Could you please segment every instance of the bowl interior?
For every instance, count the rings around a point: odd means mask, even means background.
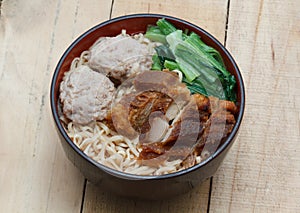
[[[185,21],[172,17],[154,14],[139,14],[126,16],[113,19],[100,24],[90,29],[73,42],[63,55],[57,66],[53,77],[51,91],[51,101],[52,113],[53,113],[55,122],[60,132],[68,143],[72,143],[70,137],[69,139],[61,124],[57,115],[58,110],[57,108],[58,104],[57,103],[59,95],[59,86],[65,73],[70,69],[71,62],[75,57],[79,57],[82,52],[89,49],[89,48],[99,37],[106,36],[115,36],[121,33],[121,29],[125,29],[128,34],[144,33],[146,30],[148,25],[154,25],[157,20],[164,17],[178,28],[183,30],[187,29],[198,34],[205,43],[219,51],[222,56],[226,67],[235,77],[237,81],[237,100],[236,104],[239,109],[239,112],[237,116],[237,121],[233,130],[223,145],[217,150],[215,154],[205,161],[192,167],[189,170],[198,168],[209,161],[217,155],[231,142],[238,130],[244,111],[244,87],[242,78],[237,66],[230,54],[221,43],[217,41],[214,37],[200,27]],[[178,173],[184,173],[184,170]],[[76,149],[77,152],[80,149]]]

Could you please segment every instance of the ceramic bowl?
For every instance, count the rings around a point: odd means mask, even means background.
[[[243,117],[245,102],[245,97],[244,86],[241,74],[238,67],[233,58],[225,47],[210,34],[201,28],[187,21],[178,18],[157,14],[134,14],[115,18],[101,23],[84,33],[69,46],[62,56],[54,72],[50,91],[51,107],[54,120],[58,133],[60,137],[60,141],[67,157],[81,172],[87,179],[102,189],[122,196],[147,199],[164,199],[187,192],[208,178],[214,175],[236,138]],[[59,120],[57,104],[59,95],[59,86],[65,72],[69,70],[71,62],[74,58],[79,56],[83,51],[88,49],[100,36],[115,36],[120,33],[122,29],[126,29],[127,33],[132,34],[144,32],[149,24],[154,25],[159,18],[164,18],[180,29],[187,29],[200,35],[202,40],[207,44],[218,50],[221,54],[227,68],[235,77],[237,81],[237,99],[238,113],[236,117],[236,123],[232,131],[227,139],[215,153],[203,162],[187,169],[174,173],[158,176],[142,176],[123,173],[104,166],[96,162],[83,153],[72,141],[68,136]]]

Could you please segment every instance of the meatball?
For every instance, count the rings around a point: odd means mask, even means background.
[[[153,48],[151,48],[145,44],[143,44],[133,38],[129,36],[119,35],[115,37],[106,37],[102,38],[95,43],[90,49],[90,58],[88,64],[94,70],[122,81],[128,78],[133,76],[139,72],[151,69],[152,61]]]
[[[114,84],[104,75],[95,71],[91,70],[88,66],[82,65],[73,70],[66,73],[62,82],[60,86],[60,100],[62,104],[62,109],[65,116],[72,121],[77,124],[87,124],[95,120],[103,120],[107,115],[108,110],[110,110],[111,105],[113,98],[115,90]]]

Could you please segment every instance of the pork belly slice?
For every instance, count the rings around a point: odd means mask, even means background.
[[[169,134],[167,136],[164,141],[150,144],[145,144],[142,146],[142,150],[139,157],[140,161],[144,164],[157,166],[166,160],[183,159],[182,165],[185,167],[189,167],[196,163],[196,156],[201,156],[202,160],[208,157],[215,152],[218,147],[224,142],[232,130],[236,121],[234,115],[237,111],[237,108],[233,102],[218,99],[214,97],[210,97],[208,98],[200,94],[196,94],[192,96],[197,106],[198,114],[188,108],[189,104],[184,108],[180,118],[175,119]],[[196,140],[192,138],[197,134]],[[177,149],[179,153],[174,153]],[[197,116],[193,115],[194,112]],[[196,121],[198,118],[198,124]]]
[[[169,72],[145,71],[138,75],[132,80],[134,89],[130,93],[125,95],[117,102],[114,105],[111,112],[111,116],[108,120],[111,118],[112,122],[107,123],[113,123],[115,130],[119,133],[131,139],[140,136],[141,143],[154,142],[155,137],[157,140],[163,138],[168,128],[166,128],[167,123],[174,119],[176,113],[188,103],[190,99],[190,92],[186,86],[180,82],[176,74]],[[166,129],[163,131],[155,125],[160,124],[162,129]],[[153,121],[148,120],[151,116]],[[152,123],[153,128],[151,128],[151,121]],[[171,105],[172,107],[168,110]]]
[[[171,98],[166,95],[159,92],[153,91],[146,91],[139,94],[136,92],[125,95],[118,103],[116,103],[112,109],[111,116],[115,130],[119,133],[131,139],[135,138],[142,134],[143,135],[150,131],[151,125],[149,121],[150,116],[152,115],[153,119],[156,117],[154,112],[158,112],[160,113],[159,117],[165,114],[168,108],[173,101]]]
[[[189,90],[184,83],[181,83],[176,75],[175,76],[172,72],[164,71],[165,72],[157,71],[145,71],[137,76],[134,81],[134,86],[136,90],[136,91],[140,92],[147,91],[157,91],[163,94],[165,94],[172,98],[174,102],[175,102],[179,109],[181,109],[189,102],[190,98],[190,92]]]

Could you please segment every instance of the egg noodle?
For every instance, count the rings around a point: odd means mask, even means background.
[[[141,165],[137,159],[141,150],[138,145],[138,139],[131,140],[113,131],[103,122],[99,121],[95,121],[87,125],[74,124],[74,123],[65,119],[62,115],[61,119],[64,124],[65,129],[68,135],[71,139],[84,153],[95,161],[106,166],[122,172],[139,175],[159,175],[171,173],[185,169],[185,168],[182,164],[182,160],[166,161],[156,167]],[[89,51],[83,51],[81,56],[74,59],[70,67],[70,72],[72,72],[79,66],[87,64],[89,57]],[[157,43],[151,41],[146,38],[141,33],[133,36],[132,37],[142,43],[147,44],[150,48],[154,48]],[[196,159],[196,163],[201,162],[201,158],[199,155]],[[128,36],[125,30],[122,30],[122,35]],[[183,76],[178,76],[180,80]],[[100,38],[96,43],[102,39]]]

